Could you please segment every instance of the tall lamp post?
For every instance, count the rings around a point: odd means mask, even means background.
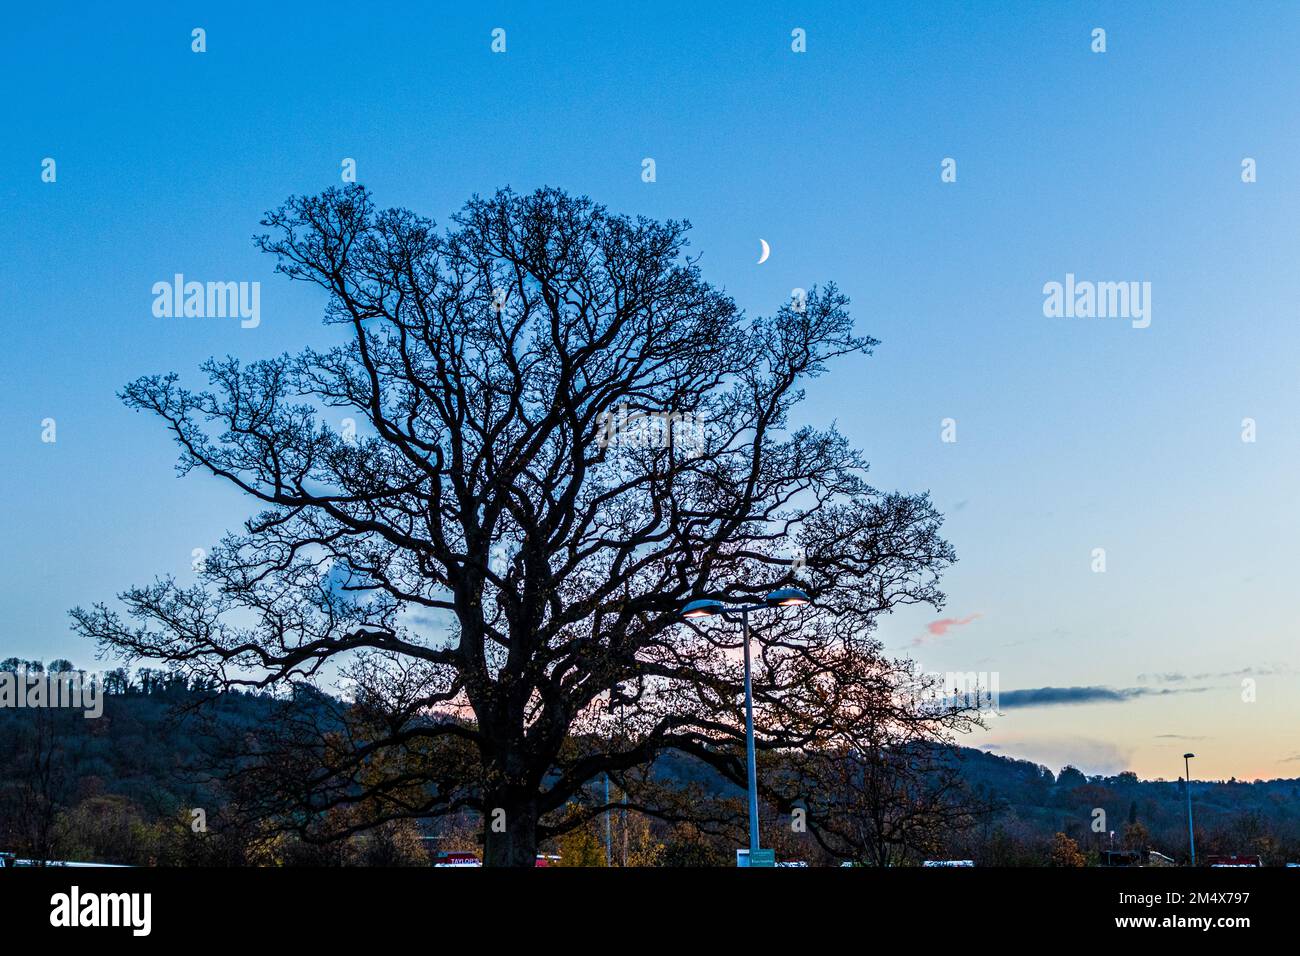
[[[1195,867],[1196,861],[1192,809],[1190,790],[1190,759],[1196,756],[1192,753],[1184,753],[1185,765],[1185,786],[1187,801],[1190,852],[1191,856],[1191,865]]]
[[[683,618],[694,619],[721,614],[726,621],[735,622],[738,614],[742,626],[744,661],[744,683],[749,816],[749,862],[753,863],[760,850],[757,790],[750,647],[748,617],[750,612],[773,607],[801,606],[810,603],[810,597],[798,588],[782,588],[769,593],[762,603],[727,607],[719,600],[705,599],[692,601],[684,606],[681,613]]]

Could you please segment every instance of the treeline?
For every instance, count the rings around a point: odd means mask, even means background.
[[[232,795],[214,769],[212,742],[254,738],[281,703],[274,697],[255,692],[215,692],[212,686],[165,670],[119,668],[100,675],[106,692],[103,716],[93,720],[72,709],[0,709],[0,849],[22,857],[145,865],[427,865],[432,851],[479,851],[483,821],[469,811],[434,821],[400,820],[363,830],[344,840],[316,846],[232,812]],[[1133,773],[1091,777],[1070,766],[1057,773],[1033,763],[960,747],[949,761],[935,755],[919,760],[927,775],[960,786],[959,799],[918,805],[916,780],[901,788],[856,786],[851,812],[886,820],[879,843],[853,854],[862,863],[910,864],[927,858],[970,859],[983,866],[1077,865],[1097,862],[1103,849],[1153,849],[1182,862],[1187,856],[1186,795],[1183,781],[1140,781]],[[744,845],[744,795],[701,762],[674,753],[654,764],[658,782],[685,795],[700,793],[730,809],[730,821],[710,826],[667,822],[622,809],[590,819],[541,848],[567,865],[734,866],[736,847]],[[1245,781],[1193,782],[1198,856],[1251,854],[1272,865],[1300,860],[1300,780]],[[799,808],[763,807],[763,838],[781,859],[835,866],[847,855],[800,825]],[[63,673],[77,670],[68,660],[42,664],[9,658],[0,669]],[[610,801],[617,805],[623,794],[611,784]],[[881,777],[887,784],[897,768],[886,766]],[[763,773],[788,772],[788,768],[768,765]]]
[[[0,670],[16,673],[60,675],[77,675],[88,682],[101,685],[104,693],[122,696],[143,695],[171,692],[211,693],[217,686],[215,681],[185,675],[178,671],[143,667],[132,669],[120,667],[101,672],[89,671],[78,667],[66,659],[55,659],[47,665],[41,660],[26,660],[12,656],[0,661]]]
[[[1153,849],[1180,862],[1188,861],[1187,793],[1183,779],[1142,781],[1133,772],[1090,776],[1069,765],[1056,774],[1042,765],[974,750],[961,751],[962,776],[974,786],[986,788],[1003,806],[1003,812],[967,835],[962,844],[967,855],[986,865],[1034,865],[1051,859],[1058,832],[1074,842],[1090,863],[1097,861],[1103,849]],[[1197,860],[1214,855],[1251,855],[1261,857],[1267,866],[1300,861],[1300,779],[1241,781],[1191,781]]]

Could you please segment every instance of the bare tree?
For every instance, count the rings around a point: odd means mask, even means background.
[[[219,476],[260,504],[262,509],[212,551],[196,587],[164,579],[121,594],[126,614],[101,604],[72,612],[79,631],[131,659],[159,659],[222,685],[271,686],[341,674],[358,705],[326,730],[281,727],[301,750],[293,785],[279,795],[310,811],[281,817],[323,839],[337,808],[366,807],[366,822],[476,810],[483,814],[488,865],[531,865],[539,840],[584,822],[568,808],[604,770],[623,778],[672,747],[698,756],[743,781],[737,635],[732,627],[680,622],[680,604],[698,596],[751,601],[792,578],[795,554],[816,605],[800,614],[771,614],[755,634],[763,751],[816,749],[845,701],[837,674],[848,660],[876,660],[875,619],[900,603],[942,604],[937,574],[954,559],[927,496],[877,492],[865,480],[865,461],[834,428],[793,427],[789,418],[804,385],[837,357],[870,352],[876,341],[853,334],[845,297],[832,284],[751,320],[684,255],[686,223],[629,219],[555,189],[471,199],[444,232],[407,210],[378,210],[360,186],[291,200],[265,218],[259,243],[288,278],[318,285],[328,294],[325,316],[341,344],[244,365],[230,358],[208,362],[209,391],[187,391],[174,373],[141,378],[123,391],[126,404],[161,418],[181,448],[180,468]]]
[[[67,808],[71,794],[63,743],[67,736],[66,714],[49,707],[32,707],[27,710],[28,717],[19,728],[16,773],[11,777],[13,818],[9,826],[21,849],[31,858],[43,864],[54,858],[59,814]]]
[[[854,707],[842,708],[829,745],[792,757],[789,763],[799,771],[793,783],[808,811],[809,830],[822,846],[837,857],[880,866],[902,865],[945,853],[956,837],[996,812],[997,802],[973,791],[964,783],[954,746],[956,734],[981,724],[979,700],[945,694],[937,675],[917,674],[911,661],[875,662],[875,680],[862,682],[869,690]]]

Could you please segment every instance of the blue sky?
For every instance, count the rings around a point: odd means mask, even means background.
[[[1108,688],[1122,698],[1013,708],[971,742],[1052,764],[1175,778],[1189,746],[1204,777],[1300,776],[1300,662],[1294,544],[1300,523],[1296,356],[1300,345],[1296,170],[1300,168],[1300,7],[1295,4],[738,4],[570,5],[313,5],[300,13],[240,4],[13,10],[0,46],[6,74],[1,192],[13,243],[0,263],[7,347],[0,354],[5,621],[2,653],[90,661],[91,650],[69,632],[66,611],[165,573],[187,574],[193,549],[210,545],[247,510],[233,493],[199,477],[175,480],[173,447],[156,423],[122,408],[114,393],[137,375],[177,369],[195,383],[197,364],[214,353],[256,358],[324,341],[318,293],[280,280],[250,242],[262,212],[289,196],[335,185],[345,156],[382,205],[404,205],[443,221],[472,194],[556,184],[623,212],[690,219],[705,273],[752,314],[772,310],[796,288],[834,279],[852,298],[860,330],[883,340],[873,357],[847,361],[811,388],[802,416],[835,421],[869,454],[878,486],[932,491],[961,560],[945,580],[950,601],[942,615],[908,611],[881,625],[886,646],[937,671],[997,671],[1001,690]],[[150,286],[178,272],[195,279],[261,281],[261,326],[245,330],[235,320],[154,318]],[[1042,286],[1065,278],[1152,283],[1152,324],[1044,317]],[[190,52],[192,28],[207,30],[207,53]],[[1258,182],[1241,182],[1242,158],[1257,160]],[[944,157],[957,160],[957,182],[939,181]],[[42,158],[57,160],[57,182],[41,182]],[[957,420],[957,442],[940,441],[942,419]],[[40,441],[44,418],[57,420],[57,443]],[[807,31],[807,53],[791,52],[793,28]],[[1093,28],[1106,29],[1107,52],[1090,51]],[[490,52],[495,27],[506,29],[506,54]],[[656,160],[657,182],[641,182],[643,158]],[[1106,548],[1107,572],[1090,570],[1095,547]],[[1257,441],[1240,440],[1245,417],[1257,420]],[[1242,700],[1242,677],[1255,679],[1254,701]],[[969,622],[929,633],[940,616]],[[760,238],[771,243],[771,259],[756,265]]]

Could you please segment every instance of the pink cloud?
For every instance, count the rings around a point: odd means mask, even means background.
[[[963,618],[945,618],[929,623],[926,627],[929,636],[923,635],[919,636],[912,641],[912,646],[918,646],[927,643],[931,638],[944,636],[951,628],[963,626],[981,617],[981,613],[976,613]]]

